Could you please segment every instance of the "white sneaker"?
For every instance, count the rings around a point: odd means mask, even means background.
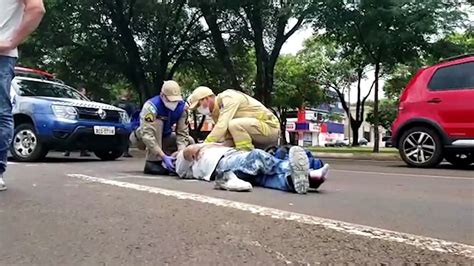
[[[330,165],[329,164],[325,164],[322,168],[315,170],[311,170],[310,173],[310,177],[313,178],[327,178],[327,177],[329,170]]]
[[[230,191],[241,192],[252,191],[252,185],[248,182],[244,181],[240,179],[232,172],[226,172],[221,180],[216,181],[215,184],[215,188],[218,189]]]
[[[296,193],[301,194],[306,194],[308,190],[309,186],[309,161],[305,151],[303,148],[297,146],[290,148],[289,155],[289,160],[291,168],[291,177],[295,191]]]
[[[8,189],[7,188],[3,179],[3,176],[0,176],[0,191],[4,191]]]

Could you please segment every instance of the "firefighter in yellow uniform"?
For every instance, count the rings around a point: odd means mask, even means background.
[[[206,87],[197,87],[188,99],[191,110],[196,110],[200,113],[206,115],[211,115],[215,123],[214,128],[205,140],[206,143],[224,142],[241,150],[250,150],[256,148],[264,149],[270,146],[277,145],[280,134],[279,122],[276,116],[260,102],[250,96],[235,90],[227,90],[221,93],[216,96],[210,88]]]

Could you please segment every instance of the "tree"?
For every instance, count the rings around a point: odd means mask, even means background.
[[[361,81],[366,77],[366,73],[368,69],[368,63],[364,61],[362,57],[354,51],[352,55],[348,56],[344,54],[342,47],[333,42],[317,36],[305,41],[304,48],[301,52],[301,56],[306,60],[311,67],[309,74],[313,76],[317,83],[325,88],[333,90],[336,92],[342,106],[350,120],[350,123],[353,134],[352,146],[359,146],[359,129],[364,120],[365,104],[372,90],[373,84],[367,94],[363,95],[362,90]],[[351,89],[357,89],[357,98],[355,104],[355,111],[353,115],[349,105],[346,101],[346,97]]]
[[[318,28],[322,26],[326,29],[325,36],[344,46],[346,54],[350,54],[360,49],[362,55],[374,68],[374,115],[375,139],[374,152],[379,152],[379,134],[378,130],[379,120],[378,102],[379,98],[379,77],[385,72],[389,72],[397,63],[404,63],[420,56],[421,51],[427,50],[431,36],[443,34],[457,26],[462,14],[460,10],[463,1],[451,0],[430,0],[422,1],[400,0],[363,0],[359,1],[327,0],[320,6],[320,18],[316,24]]]
[[[204,58],[209,50],[200,46],[208,37],[208,33],[199,22],[202,17],[201,11],[189,7],[184,0],[178,0],[171,3],[161,3],[154,1],[116,0],[84,0],[79,2],[70,0],[48,0],[48,17],[31,41],[32,45],[26,47],[24,62],[55,70],[60,69],[65,72],[72,73],[80,79],[104,81],[103,75],[109,81],[118,76],[128,80],[144,99],[156,94],[159,90],[164,80],[171,79],[180,67],[187,63]],[[34,58],[39,54],[43,54],[43,58]]]
[[[397,116],[397,101],[385,99],[380,101],[379,112],[380,110],[379,119],[379,125],[389,131],[391,130],[391,126],[392,124],[395,120]],[[373,111],[371,110],[368,114],[366,120],[366,121],[372,125],[375,125],[375,116]]]
[[[199,6],[204,15],[212,36],[213,43],[219,59],[234,83],[236,79],[232,73],[236,73],[232,52],[230,48],[230,43],[240,40],[253,46],[254,50],[256,71],[254,86],[255,97],[267,105],[271,104],[274,82],[274,74],[277,61],[284,43],[301,27],[312,19],[315,9],[314,1],[278,1],[240,0],[238,1],[215,1],[211,3],[207,1],[196,1],[196,5]],[[296,22],[291,23],[292,19]]]
[[[432,65],[437,63],[441,60],[455,56],[469,53],[474,51],[474,32],[472,29],[462,33],[454,33],[429,45],[429,48],[423,52],[422,56],[415,59],[404,64],[398,64],[388,76],[389,76],[385,83],[384,90],[385,96],[390,99],[397,101],[402,91],[411,78],[415,75],[418,70],[425,65]]]
[[[275,92],[273,95],[273,103],[276,108],[276,112],[280,121],[280,125],[282,136],[282,140],[286,142],[285,134],[286,130],[287,114],[288,111],[298,109],[307,106],[314,106],[318,105],[324,101],[325,97],[324,93],[320,88],[314,75],[309,72],[311,69],[305,60],[301,55],[295,56],[287,55],[281,57],[276,66],[275,77]]]

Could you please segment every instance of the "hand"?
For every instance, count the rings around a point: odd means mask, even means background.
[[[162,160],[165,165],[165,168],[170,171],[175,171],[175,167],[174,162],[175,158],[170,156],[164,156],[163,155]]]
[[[3,52],[8,51],[14,49],[13,45],[11,41],[0,41],[0,52]]]

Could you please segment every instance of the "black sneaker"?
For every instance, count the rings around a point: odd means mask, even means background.
[[[169,173],[169,171],[165,168],[162,165],[162,161],[146,161],[144,172],[145,174],[154,175],[168,175]]]

